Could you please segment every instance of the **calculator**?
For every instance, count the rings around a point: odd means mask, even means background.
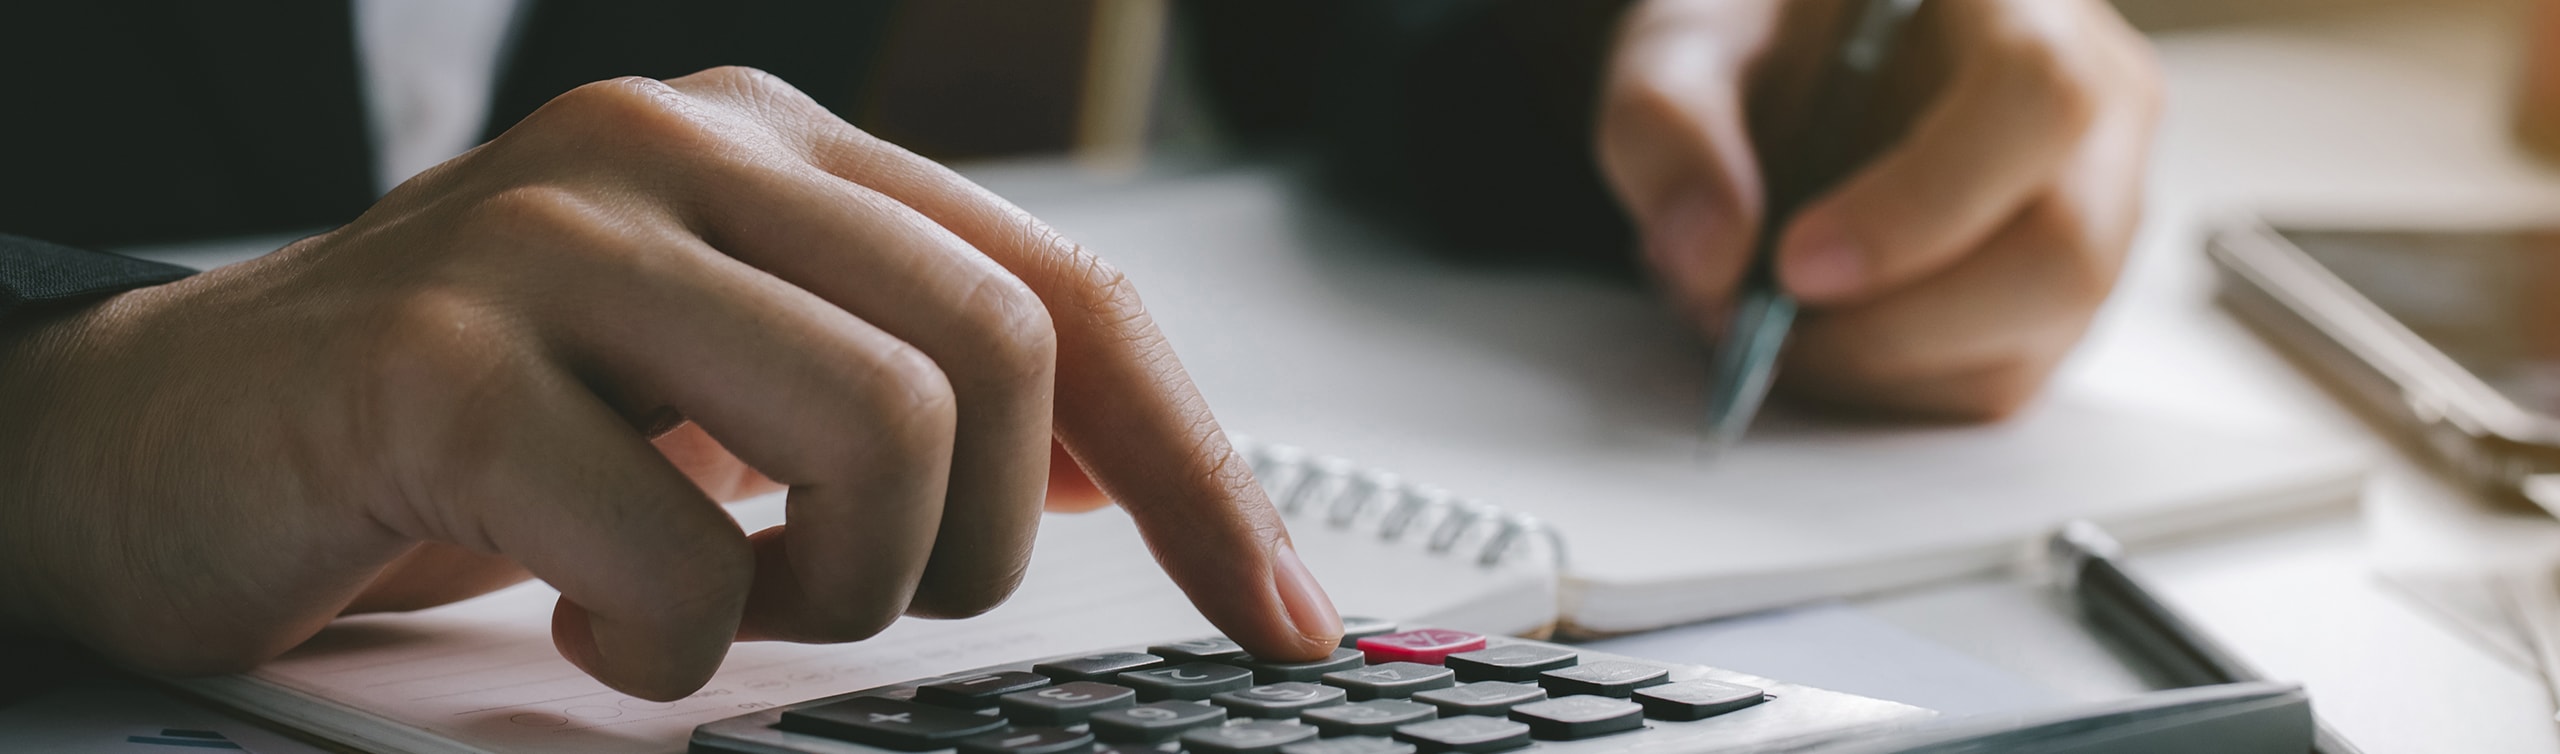
[[[1271,662],[1252,657],[1228,638],[1214,637],[1097,651],[927,678],[762,710],[698,726],[688,749],[696,754],[1287,754],[1695,753],[1781,750],[1908,727],[1934,715],[1921,708],[1701,666],[1656,662],[1551,643],[1351,618],[1342,647],[1318,662]]]

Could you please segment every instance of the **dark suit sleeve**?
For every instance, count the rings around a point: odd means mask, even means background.
[[[1627,222],[1605,191],[1592,156],[1592,119],[1607,41],[1626,0],[1304,0],[1288,3],[1238,3],[1202,0],[1181,6],[1194,48],[1189,51],[1209,90],[1210,106],[1229,129],[1251,141],[1305,143],[1320,155],[1329,179],[1361,205],[1390,213],[1432,236],[1450,254],[1474,259],[1563,264],[1632,271]]]
[[[0,234],[0,321],[22,311],[43,306],[68,304],[136,288],[175,281],[193,273],[186,268],[111,254],[83,250],[12,235]]]

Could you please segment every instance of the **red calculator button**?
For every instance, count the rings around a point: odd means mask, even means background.
[[[1357,645],[1370,663],[1409,662],[1438,665],[1450,654],[1484,649],[1487,644],[1486,638],[1480,634],[1444,629],[1418,629],[1358,639]]]

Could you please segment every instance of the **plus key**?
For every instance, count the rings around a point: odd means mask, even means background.
[[[1487,639],[1480,634],[1444,629],[1417,629],[1358,639],[1357,647],[1370,663],[1407,662],[1438,665],[1450,654],[1484,649],[1487,645]]]

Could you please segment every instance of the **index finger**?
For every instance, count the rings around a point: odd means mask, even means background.
[[[941,166],[845,125],[814,136],[820,166],[893,197],[949,229],[1012,272],[1036,293],[1050,313],[1058,338],[1055,432],[1068,451],[1109,497],[1120,502],[1135,517],[1158,561],[1209,620],[1258,657],[1298,659],[1320,658],[1336,647],[1342,628],[1332,603],[1294,552],[1286,530],[1243,458],[1234,450],[1127,279],[1110,265],[1008,202]]]

